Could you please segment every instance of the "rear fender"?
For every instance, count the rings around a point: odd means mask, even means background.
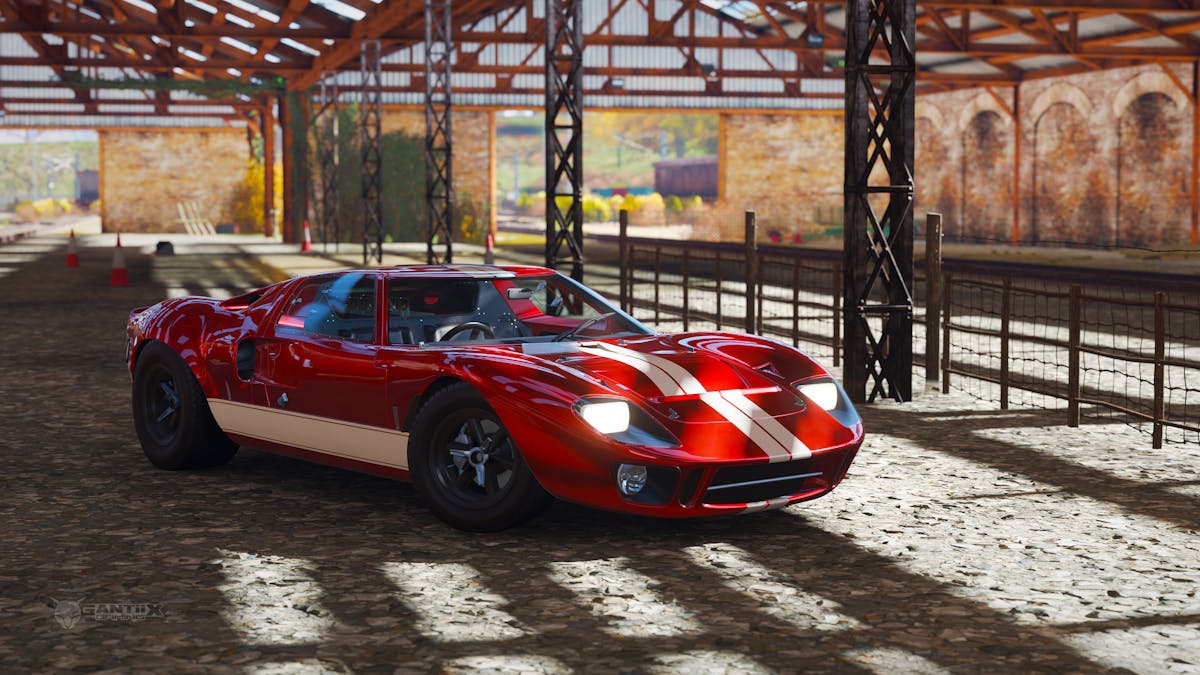
[[[205,365],[209,337],[216,319],[214,302],[196,298],[183,298],[161,303],[134,317],[131,323],[131,333],[137,333],[132,339],[130,365],[131,375],[146,345],[152,341],[164,343],[179,355],[195,375],[207,397],[217,397],[219,390]]]

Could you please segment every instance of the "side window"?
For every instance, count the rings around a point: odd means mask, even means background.
[[[389,280],[387,293],[388,309],[388,335],[390,344],[413,344],[437,340],[448,330],[467,321],[478,320],[478,308],[480,288],[479,281],[472,279],[428,279],[408,278]]]
[[[516,278],[512,282],[514,287],[523,291],[518,294],[511,295],[510,299],[525,299],[530,301],[542,315],[576,319],[588,319],[593,318],[601,313],[588,301],[576,292],[552,278]]]
[[[362,342],[375,342],[375,328],[376,287],[374,278],[363,274],[346,274],[335,277],[316,278],[305,282],[289,301],[277,324],[277,330],[284,333],[291,331],[341,338]]]

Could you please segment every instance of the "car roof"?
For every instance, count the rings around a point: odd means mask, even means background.
[[[338,273],[363,273],[382,274],[389,278],[477,278],[486,279],[554,275],[554,270],[542,267],[511,265],[498,266],[494,265],[463,265],[410,265],[342,270]]]

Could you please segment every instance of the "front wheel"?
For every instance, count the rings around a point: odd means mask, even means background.
[[[171,470],[202,468],[223,465],[234,456],[239,446],[225,436],[213,418],[203,391],[191,370],[179,355],[167,345],[160,342],[151,342],[140,352],[134,371],[132,400],[135,429],[145,454],[151,463],[160,468]]]
[[[479,532],[499,531],[520,524],[544,510],[553,499],[537,482],[499,418],[479,393],[467,384],[455,384],[436,392],[421,408],[414,423],[409,452],[410,472],[416,489],[439,518],[460,529]]]

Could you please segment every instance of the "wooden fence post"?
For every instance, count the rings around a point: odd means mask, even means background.
[[[630,312],[629,291],[627,278],[629,265],[628,247],[628,212],[622,208],[619,213],[619,304],[621,309],[626,312]]]
[[[1009,410],[1010,369],[1010,323],[1012,303],[1012,281],[1011,277],[1004,277],[1003,284],[1001,311],[1001,346],[1000,365],[1001,369],[1000,376],[1000,404],[1001,410]]]
[[[942,278],[943,285],[942,290],[942,310],[941,314],[942,326],[942,353],[940,378],[942,394],[948,394],[950,389],[951,345],[950,337],[951,327],[952,274],[945,273]]]
[[[655,324],[659,323],[660,319],[660,297],[661,257],[661,246],[656,246],[654,250],[654,280],[653,311]]]
[[[926,344],[925,360],[926,364],[926,382],[936,382],[939,378],[939,364],[940,348],[939,341],[941,325],[942,263],[942,215],[938,213],[928,213],[926,221],[926,243],[925,258],[926,280],[926,314],[925,318]]]
[[[759,274],[757,248],[757,230],[756,213],[752,211],[745,211],[745,259],[746,263],[745,282],[745,333],[755,334],[756,322],[756,292]]]
[[[835,368],[841,366],[842,340],[841,336],[843,327],[842,320],[843,284],[843,268],[841,262],[836,262],[833,269],[833,293],[832,298],[833,320],[833,364]]]
[[[688,332],[690,327],[690,310],[689,293],[690,271],[690,259],[689,250],[686,246],[682,252],[682,327],[684,332]]]
[[[716,298],[716,330],[720,331],[723,327],[722,290],[722,260],[720,251],[715,251],[715,276]]]
[[[1070,289],[1069,302],[1069,336],[1068,427],[1078,427],[1080,423],[1080,380],[1081,352],[1080,354],[1082,313],[1081,298],[1081,285],[1072,285]]]
[[[801,270],[799,260],[794,258],[792,272],[792,286],[793,290],[792,297],[793,306],[792,329],[792,339],[794,348],[799,346],[799,321],[800,317],[799,300],[799,289],[801,278]]]
[[[756,334],[762,335],[764,330],[764,279],[760,265],[757,287],[756,300],[757,305],[756,316]]]
[[[1160,449],[1163,445],[1165,410],[1165,370],[1166,306],[1166,294],[1158,291],[1155,295],[1155,340],[1154,379],[1154,418],[1152,435],[1153,449]]]

